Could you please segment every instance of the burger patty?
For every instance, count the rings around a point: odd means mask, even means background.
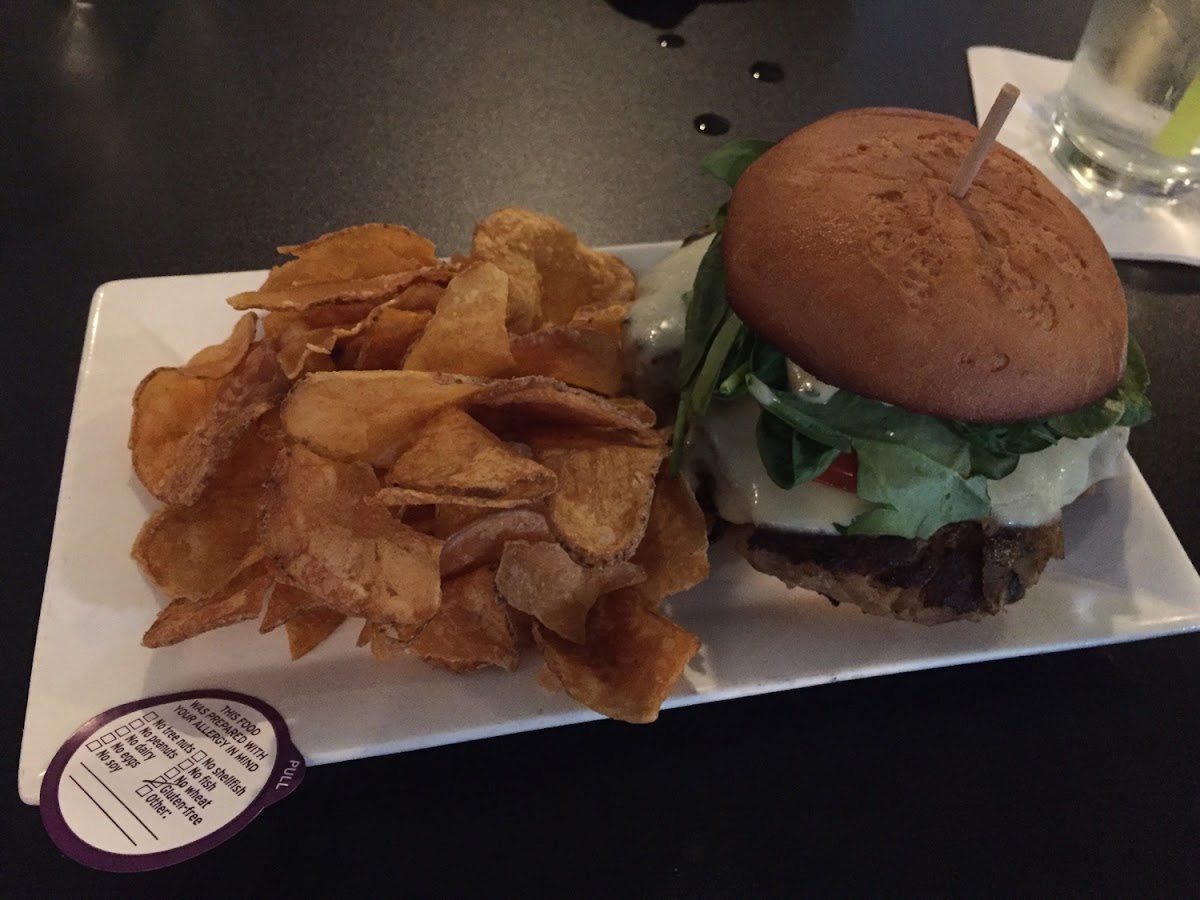
[[[779,578],[789,586],[813,590],[836,603],[849,602],[871,613],[933,625],[960,618],[978,619],[1022,598],[1028,587],[1035,584],[1049,560],[1065,555],[1060,523],[1034,527],[1004,527],[987,522],[973,521],[948,524],[924,541],[891,536],[807,534],[750,525],[729,525],[730,536],[738,550],[756,569]]]

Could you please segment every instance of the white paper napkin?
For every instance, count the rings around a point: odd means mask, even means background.
[[[1166,261],[1200,265],[1200,190],[1173,202],[1133,197],[1112,199],[1083,192],[1050,155],[1049,146],[1053,131],[1050,119],[1070,69],[1070,62],[998,47],[978,46],[967,49],[967,62],[973,90],[977,121],[986,115],[1004,82],[1012,82],[1022,93],[999,135],[999,140],[1034,164],[1082,210],[1102,239],[1111,256],[1118,259]]]

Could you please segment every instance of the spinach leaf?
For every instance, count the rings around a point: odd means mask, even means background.
[[[748,380],[748,389],[766,413],[778,418],[793,430],[825,446],[835,448],[839,453],[851,450],[850,438],[835,426],[827,424],[821,415],[820,405],[805,401],[788,392],[773,389],[752,375]]]
[[[919,449],[891,442],[859,438],[852,442],[858,460],[858,496],[880,506],[855,518],[845,531],[850,534],[890,534],[913,538],[927,538],[948,523],[979,518],[989,515],[991,506],[984,477],[980,475],[963,478],[958,471],[942,464]]]
[[[991,480],[1002,478],[1011,473],[1015,470],[1019,461],[1019,455],[993,452],[981,444],[969,441],[970,469],[973,474],[980,474]]]
[[[725,364],[730,371],[717,387],[717,393],[724,398],[731,398],[739,396],[746,391],[746,378],[750,373],[752,366],[752,360],[747,356],[732,354]]]
[[[1021,454],[1035,452],[1050,446],[1058,440],[1058,435],[1044,423],[1019,423],[995,425],[949,421],[947,425],[968,442],[971,461],[971,471],[991,479],[1001,478],[1015,470]]]
[[[734,187],[738,179],[748,166],[773,146],[773,142],[753,139],[740,139],[727,142],[707,156],[702,163],[702,168],[705,173],[725,182],[730,188]]]
[[[744,330],[742,323],[733,312],[729,310],[716,334],[691,387],[690,413],[695,416],[702,416],[706,412],[712,396],[722,378],[725,368],[726,358]]]
[[[685,335],[678,374],[680,398],[672,441],[671,470],[678,475],[691,417],[705,412],[714,391],[726,397],[736,396],[745,391],[745,378],[752,367],[751,359],[756,341],[730,310],[726,295],[724,270],[721,255],[722,234],[728,209],[726,202],[720,206],[713,217],[714,238],[702,260],[686,303]],[[702,161],[702,169],[732,187],[747,167],[773,145],[768,141],[741,140],[728,142]]]
[[[1128,340],[1126,370],[1122,383],[1117,387],[1118,394],[1125,405],[1125,410],[1118,425],[1133,427],[1148,421],[1152,413],[1150,403],[1146,394],[1150,384],[1150,379],[1145,359],[1140,347],[1131,335]]]
[[[677,476],[681,471],[690,417],[689,412],[691,400],[691,388],[686,388],[681,391],[677,407],[672,436],[671,452],[669,462],[671,474]]]
[[[1092,436],[1114,425],[1123,418],[1126,408],[1125,402],[1118,397],[1109,396],[1082,409],[1066,414],[1053,417],[1046,422],[1049,427],[1056,435],[1071,438],[1079,438]]]
[[[685,339],[680,361],[679,380],[681,387],[688,387],[695,377],[709,350],[718,330],[729,312],[725,291],[725,275],[720,253],[721,236],[718,232],[701,261],[693,286],[691,302],[687,306],[685,325]]]
[[[756,431],[757,447],[767,473],[775,484],[784,489],[790,489],[801,483],[813,480],[823,473],[842,452],[836,448],[828,447],[807,437],[792,429],[782,420],[764,411],[759,416]]]
[[[724,229],[727,218],[729,205],[727,201],[717,208],[709,222],[713,230],[719,232]]]
[[[984,476],[972,472],[971,444],[942,421],[841,391],[824,403],[816,403],[770,386],[753,375],[747,379],[749,391],[764,409],[758,430],[758,446],[769,475],[783,488],[816,478],[841,452],[852,451],[858,456],[858,496],[879,506],[851,522],[848,533],[878,533],[925,538],[949,522],[985,516],[991,510]],[[769,415],[797,436],[790,444],[778,425],[765,424]]]
[[[769,385],[757,374],[753,378],[760,386],[750,383],[750,390],[766,410],[771,402],[782,406],[769,410],[786,419],[783,408],[789,409],[788,415],[814,419],[848,440],[859,437],[918,447],[926,454],[963,475],[971,471],[970,446],[942,420],[869,399],[847,391],[838,391],[827,402],[819,403],[802,398],[789,390],[785,375]],[[820,435],[812,434],[815,439],[824,440]]]

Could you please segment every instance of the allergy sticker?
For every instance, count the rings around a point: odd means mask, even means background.
[[[269,805],[292,793],[306,771],[303,756],[291,742],[286,724],[275,709],[257,698],[225,690],[209,689],[159,696],[118,706],[96,716],[80,727],[56,754],[42,783],[40,801],[44,825],[57,846],[68,856],[92,868],[117,872],[143,871],[165,867],[200,854],[232,837]]]

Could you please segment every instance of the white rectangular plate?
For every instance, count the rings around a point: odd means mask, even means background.
[[[140,646],[141,635],[163,603],[128,555],[136,533],[155,504],[134,479],[126,448],[132,392],[151,368],[182,363],[199,347],[225,338],[236,318],[223,298],[260,285],[264,272],[251,272],[129,280],[107,283],[96,292],[91,309],[67,447],[32,671],[19,771],[20,796],[36,804],[42,775],[55,751],[75,728],[99,711],[142,697],[200,687],[228,688],[261,697],[281,710],[299,747],[313,765],[596,719],[562,694],[548,694],[536,684],[532,659],[515,675],[494,671],[457,676],[408,659],[382,664],[354,646],[357,629],[348,624],[304,660],[290,663],[283,629],[262,637],[251,621],[153,652]],[[1125,459],[1120,476],[1069,509],[1066,518],[1067,561],[1052,563],[1028,598],[988,621],[930,628],[866,616],[851,607],[834,608],[816,596],[787,590],[718,546],[710,581],[670,601],[668,613],[705,642],[667,708],[855,678],[1116,642],[1200,628],[1200,579],[1131,459]],[[642,273],[677,244],[667,243],[613,248]]]

